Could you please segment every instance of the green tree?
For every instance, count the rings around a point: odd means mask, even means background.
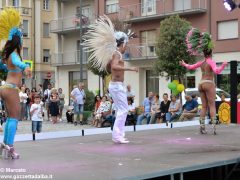
[[[157,72],[161,75],[159,76],[164,76],[168,78],[175,78],[177,77],[182,83],[182,78],[186,74],[187,70],[179,65],[179,61],[183,60],[187,63],[193,63],[196,59],[187,52],[187,47],[185,42],[186,36],[191,27],[189,22],[183,19],[178,16],[171,16],[171,17],[165,19],[165,20],[161,21],[160,25],[158,41],[156,49],[156,51],[158,58],[154,66],[156,72]]]
[[[104,84],[104,80],[105,78],[108,74],[108,72],[106,71],[99,71],[99,69],[92,66],[92,62],[88,62],[87,66],[90,71],[94,74],[100,77],[101,79],[102,77],[102,81]],[[103,88],[102,92],[104,93],[105,91]],[[99,95],[100,93],[100,88],[99,89]],[[104,89],[104,85],[103,83],[103,87]],[[100,84],[98,85],[100,86]]]

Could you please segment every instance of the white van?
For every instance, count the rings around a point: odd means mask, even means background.
[[[194,95],[193,94],[197,95],[198,99],[197,100],[199,105],[201,105],[202,104],[199,91],[198,92],[198,88],[186,88],[184,93],[184,91],[180,94],[182,94],[182,104],[185,104],[186,100],[185,99],[185,93],[190,95]],[[216,89],[216,101],[221,101],[221,96],[222,92],[224,94],[226,98],[225,99],[226,101],[230,101],[230,94],[221,89],[217,88]]]

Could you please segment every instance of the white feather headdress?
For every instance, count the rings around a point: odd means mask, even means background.
[[[83,36],[84,44],[83,42],[84,49],[88,52],[90,52],[90,55],[88,59],[92,67],[99,69],[99,71],[103,71],[107,69],[106,68],[114,53],[117,49],[117,43],[124,43],[124,47],[133,33],[129,30],[127,34],[123,32],[119,31],[115,31],[114,26],[110,19],[105,15],[99,17],[95,24],[90,25],[89,28],[88,32]]]
[[[88,31],[83,37],[84,41],[83,45],[85,50],[91,53],[88,59],[92,66],[99,69],[99,71],[105,70],[107,65],[112,58],[113,55],[116,50],[117,46],[116,39],[114,35],[115,33],[114,27],[110,19],[106,16],[101,16],[96,22],[96,23],[89,26],[89,30]]]

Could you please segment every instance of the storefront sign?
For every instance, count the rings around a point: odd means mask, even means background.
[[[24,63],[28,65],[29,65],[29,66],[32,72],[33,70],[33,61],[31,60],[23,60]]]

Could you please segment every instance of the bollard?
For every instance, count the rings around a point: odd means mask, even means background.
[[[136,125],[134,123],[134,133],[136,130]]]
[[[33,134],[33,135],[32,138],[33,136],[33,141],[35,141],[35,134]]]
[[[173,128],[173,123],[171,123],[171,128]]]
[[[82,129],[82,136],[84,136],[84,129]]]

